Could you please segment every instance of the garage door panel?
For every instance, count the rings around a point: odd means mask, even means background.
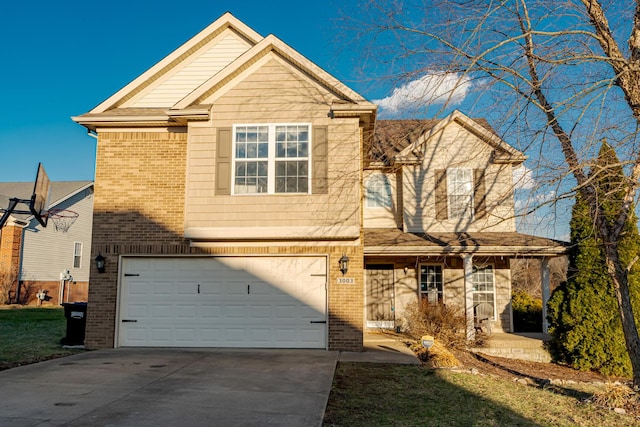
[[[260,305],[252,304],[250,307],[251,312],[254,319],[260,319],[267,320],[271,319],[272,315],[272,307],[269,305]]]
[[[173,296],[174,291],[175,283],[171,281],[163,281],[157,280],[150,286],[151,292],[151,297],[162,297]]]
[[[198,306],[194,304],[188,305],[176,305],[175,310],[175,318],[180,319],[193,320],[198,318],[199,316],[198,310]]]
[[[326,257],[229,257],[207,258],[125,258],[123,260],[123,272],[130,274],[121,278],[121,319],[133,319],[137,322],[119,323],[119,345],[129,346],[240,347],[283,348],[326,348],[326,324],[309,324],[326,320]]]
[[[200,314],[202,319],[207,320],[214,320],[221,319],[223,310],[222,306],[218,305],[212,305],[209,304],[205,305],[200,305]]]
[[[196,343],[197,329],[193,328],[175,328],[175,343],[185,346],[190,346]]]
[[[200,281],[200,291],[202,295],[207,296],[220,296],[223,292],[223,286],[220,282],[206,281]]]
[[[151,283],[144,281],[131,281],[127,291],[129,295],[147,295],[150,293]]]
[[[151,306],[151,312],[150,319],[155,321],[164,319],[171,320],[173,316],[172,305],[164,304],[162,305],[156,304]]]

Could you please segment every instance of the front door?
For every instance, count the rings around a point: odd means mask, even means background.
[[[394,276],[393,265],[387,264],[381,264],[377,265],[366,265],[366,328],[384,328],[393,329],[395,325]]]

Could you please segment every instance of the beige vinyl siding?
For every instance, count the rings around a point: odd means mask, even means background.
[[[162,107],[167,108],[171,107],[206,81],[232,62],[251,47],[249,43],[232,30],[227,29],[202,49],[202,53],[196,56],[193,60],[170,72],[157,82],[123,105],[123,107]]]
[[[423,146],[425,162],[421,165],[408,165],[403,168],[403,210],[404,230],[411,232],[473,232],[484,231],[488,232],[515,231],[515,223],[513,205],[513,191],[512,166],[508,164],[493,164],[492,159],[493,148],[473,134],[456,123],[451,123],[433,137]],[[483,217],[436,220],[436,171],[451,168],[485,169],[486,213]]]
[[[90,250],[91,246],[93,189],[87,189],[54,207],[73,210],[79,214],[78,218],[67,233],[56,231],[53,221],[49,220],[47,228],[43,228],[34,219],[24,231],[21,269],[23,273],[21,277],[22,281],[56,281],[60,279],[60,273],[64,270],[68,270],[73,277],[74,281],[88,281],[91,264]],[[73,268],[75,242],[82,242],[82,256],[80,268]]]
[[[222,96],[216,99],[212,109],[212,123],[192,125],[189,130],[187,186],[185,227],[281,227],[314,226],[360,226],[360,192],[359,188],[360,170],[360,132],[358,119],[331,119],[327,117],[330,102],[335,99],[326,89],[290,69],[280,59],[273,58],[236,84]],[[215,195],[216,134],[218,128],[228,128],[236,124],[263,124],[268,123],[309,123],[313,126],[328,126],[328,194],[242,195]]]
[[[363,206],[364,228],[396,228],[401,227],[402,221],[401,211],[399,208],[401,205],[398,199],[398,178],[396,173],[387,173],[369,170],[365,170],[363,176],[363,181],[365,184],[370,177],[377,174],[381,174],[385,175],[390,186],[392,204],[391,208],[375,207],[376,208],[367,207],[366,198],[364,200]]]

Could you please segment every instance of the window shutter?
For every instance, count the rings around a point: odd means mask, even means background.
[[[219,128],[217,131],[216,179],[215,190],[216,195],[231,195],[231,179],[232,149],[232,128]]]
[[[485,169],[474,169],[474,202],[475,218],[479,219],[483,218],[486,214],[486,198],[485,175]]]
[[[313,164],[312,181],[312,194],[328,194],[328,126],[313,126],[313,139],[312,160]]]
[[[435,197],[436,219],[439,220],[444,220],[448,219],[448,206],[447,183],[447,175],[446,170],[435,170]]]

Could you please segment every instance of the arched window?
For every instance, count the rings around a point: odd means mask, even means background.
[[[383,174],[375,174],[368,178],[365,183],[366,200],[365,205],[368,208],[392,208],[391,186],[388,177]]]

